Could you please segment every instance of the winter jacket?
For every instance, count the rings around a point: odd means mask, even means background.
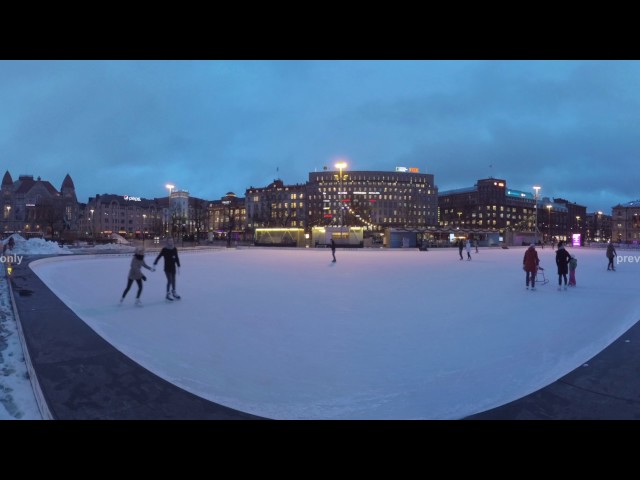
[[[536,249],[533,247],[529,247],[526,251],[524,255],[523,264],[525,271],[530,272],[536,272],[538,268],[539,262],[539,258]]]
[[[610,259],[612,259],[616,254],[616,252],[612,244],[607,245],[606,256]]]
[[[556,262],[558,269],[558,273],[559,275],[568,273],[568,264],[571,258],[570,254],[566,250],[564,247],[560,247],[556,252]]]
[[[570,261],[569,262],[569,270],[575,270],[577,267],[577,260],[575,257],[571,257]]]
[[[154,262],[156,266],[161,257],[164,257],[164,272],[175,273],[176,271],[176,265],[180,268],[180,263],[177,250],[175,247],[171,249],[167,247],[163,247]]]
[[[144,255],[139,255],[135,254],[131,262],[130,272],[129,270],[128,278],[132,280],[139,280],[143,278],[143,273],[142,275],[141,268],[143,267],[151,271],[151,267],[147,265],[144,261]]]

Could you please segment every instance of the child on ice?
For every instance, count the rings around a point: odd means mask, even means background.
[[[572,256],[569,262],[569,286],[576,286],[575,269],[576,271],[577,265],[577,260],[575,256]]]

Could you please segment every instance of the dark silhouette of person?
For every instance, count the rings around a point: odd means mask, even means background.
[[[332,262],[336,262],[335,252],[336,250],[336,245],[334,240],[332,237],[330,245],[333,259]]]

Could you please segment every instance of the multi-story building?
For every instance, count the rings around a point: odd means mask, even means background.
[[[303,184],[285,185],[282,180],[277,179],[265,188],[257,188],[251,187],[246,190],[245,195],[247,228],[252,232],[257,228],[307,228],[306,218],[307,210],[307,186]]]
[[[79,209],[74,184],[70,176],[66,174],[59,192],[49,181],[42,180],[40,176],[36,179],[31,175],[20,175],[18,180],[14,182],[8,170],[4,175],[0,189],[0,200],[2,204],[2,229],[3,233],[18,232],[26,236],[36,235],[43,236],[53,236],[62,235],[67,232],[76,233],[78,229],[78,223]]]
[[[503,234],[507,232],[537,232],[539,241],[563,240],[568,241],[574,233],[581,233],[583,240],[585,231],[586,207],[573,203],[561,198],[538,198],[535,193],[508,188],[506,180],[502,179],[489,178],[479,180],[473,187],[439,192],[439,202],[440,224],[442,228],[450,228],[466,232],[495,230]]]
[[[473,187],[444,191],[440,192],[438,196],[439,218],[440,227],[467,230],[504,231],[508,229],[513,230],[533,230],[535,222],[536,199],[532,193],[507,188],[506,180],[489,178],[478,180]]]
[[[312,172],[306,185],[308,214],[305,227],[333,225],[361,226],[368,230],[382,230],[389,227],[398,227],[422,229],[437,226],[438,191],[432,174],[417,173],[417,169],[398,167],[395,172],[377,171],[334,171]]]
[[[143,231],[146,237],[159,235],[163,233],[163,205],[156,199],[148,199],[127,195],[105,194],[99,194],[94,197],[90,197],[88,203],[82,205],[81,226],[81,232],[85,238],[108,238],[111,234],[115,233],[127,238],[142,238]]]
[[[612,208],[612,241],[620,243],[631,244],[638,244],[640,240],[640,199],[623,204],[618,204]]]
[[[208,202],[208,229],[210,238],[219,240],[224,239],[228,242],[240,240],[244,240],[251,235],[247,230],[247,225],[246,202],[244,197],[238,197],[232,192],[228,192],[225,196],[218,200]]]
[[[601,211],[586,214],[585,229],[586,230],[585,234],[588,242],[607,242],[611,239],[612,223],[612,216],[605,214]]]

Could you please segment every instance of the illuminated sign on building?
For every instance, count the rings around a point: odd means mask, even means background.
[[[406,172],[417,173],[419,172],[419,168],[415,167],[408,167],[410,168],[404,167],[395,167],[395,171],[398,172]]]
[[[127,195],[123,195],[125,196],[123,197],[125,201],[141,201],[141,198],[139,197],[131,196]]]

